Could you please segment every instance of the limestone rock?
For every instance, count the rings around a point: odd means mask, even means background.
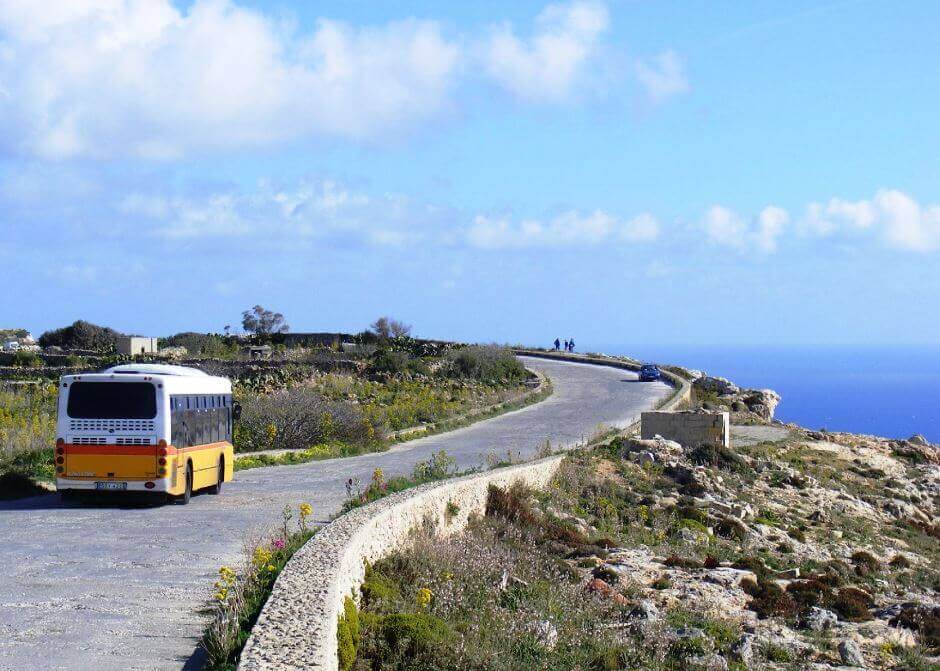
[[[732,659],[740,662],[749,667],[754,655],[754,634],[745,633],[731,647],[730,652]]]
[[[804,626],[813,631],[823,631],[832,628],[838,621],[837,615],[831,611],[817,607],[812,607],[802,620]]]
[[[838,651],[843,664],[858,667],[865,667],[866,663],[863,655],[857,643],[851,640],[842,640],[838,646]]]
[[[725,378],[709,376],[704,376],[693,381],[693,387],[706,392],[714,392],[720,395],[731,394],[738,394],[740,390],[738,386]]]

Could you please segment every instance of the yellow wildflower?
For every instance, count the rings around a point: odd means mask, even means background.
[[[430,604],[433,595],[430,589],[426,588],[420,588],[416,594],[416,602],[420,608],[426,608]]]
[[[310,516],[312,513],[312,506],[308,503],[301,503],[299,507],[300,512],[301,516],[305,518]]]
[[[270,563],[272,556],[272,552],[267,548],[259,545],[255,550],[252,557],[252,563],[258,568],[262,567]]]
[[[269,564],[267,567],[267,571],[270,572],[274,572],[276,569],[277,568],[273,565]]]

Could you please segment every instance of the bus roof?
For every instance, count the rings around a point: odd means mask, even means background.
[[[164,375],[186,377],[210,377],[204,372],[197,369],[183,366],[160,364],[121,364],[123,365],[114,366],[101,372],[101,374],[125,374],[130,375],[134,374],[149,375]]]

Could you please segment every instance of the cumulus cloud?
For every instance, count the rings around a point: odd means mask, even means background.
[[[913,197],[899,190],[879,190],[871,200],[847,201],[835,197],[825,204],[814,202],[807,206],[806,214],[800,223],[802,232],[821,237],[838,236],[846,237],[874,236],[890,247],[907,251],[928,252],[940,249],[940,205],[920,205]]]
[[[591,77],[591,65],[610,22],[605,4],[585,0],[549,5],[536,17],[533,31],[521,35],[507,23],[480,34],[447,35],[438,21],[409,19],[368,27],[322,18],[306,33],[255,8],[242,7],[231,0],[196,0],[184,10],[170,0],[89,0],[79,3],[57,0],[39,3],[15,0],[0,5],[0,150],[50,159],[127,156],[151,159],[175,159],[200,150],[262,146],[319,137],[376,142],[446,113],[454,107],[454,89],[467,77],[479,72],[515,97],[537,103],[567,102]]]
[[[601,210],[586,214],[571,209],[545,221],[525,219],[516,223],[507,218],[477,215],[466,232],[465,239],[471,246],[491,249],[508,248],[555,247],[574,247],[593,246],[603,243],[650,242],[659,236],[659,224],[653,216],[645,213],[625,222]]]
[[[635,74],[650,101],[654,103],[660,103],[670,98],[691,91],[682,59],[674,51],[668,50],[658,55],[652,62],[638,61],[635,65]]]
[[[536,19],[536,31],[527,39],[519,37],[509,23],[494,28],[485,47],[484,62],[487,73],[503,87],[522,99],[540,101],[561,101],[571,96],[593,57],[597,53],[600,37],[609,29],[609,15],[605,6],[595,2],[576,1],[569,4],[549,5]]]
[[[767,206],[755,217],[750,221],[726,207],[715,205],[708,210],[702,220],[702,226],[709,241],[715,244],[731,248],[741,252],[753,251],[768,254],[777,250],[778,239],[789,222],[789,214],[781,208],[774,206]]]
[[[435,216],[433,209],[415,204],[399,195],[369,196],[331,180],[304,181],[290,188],[278,188],[262,183],[257,189],[216,191],[194,196],[186,196],[139,192],[131,193],[116,204],[115,210],[127,220],[132,220],[154,237],[171,240],[210,238],[255,238],[272,243],[323,241],[342,246],[361,245],[391,247],[420,242],[428,233]]]
[[[198,0],[184,13],[167,0],[90,0],[86,2],[0,3],[0,80],[7,103],[0,105],[0,131],[8,149],[50,157],[133,155],[151,158],[173,158],[200,147],[257,145],[316,135],[364,138],[425,120],[445,107],[458,62],[459,50],[434,21],[405,20],[373,28],[357,28],[340,22],[321,20],[310,34],[300,34],[254,10],[242,8],[226,0]]]

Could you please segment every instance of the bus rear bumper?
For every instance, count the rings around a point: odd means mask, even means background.
[[[156,479],[144,481],[138,480],[121,481],[78,479],[56,478],[56,487],[58,491],[73,491],[122,492],[167,493],[171,487],[169,478]],[[99,486],[101,484],[114,486]]]

